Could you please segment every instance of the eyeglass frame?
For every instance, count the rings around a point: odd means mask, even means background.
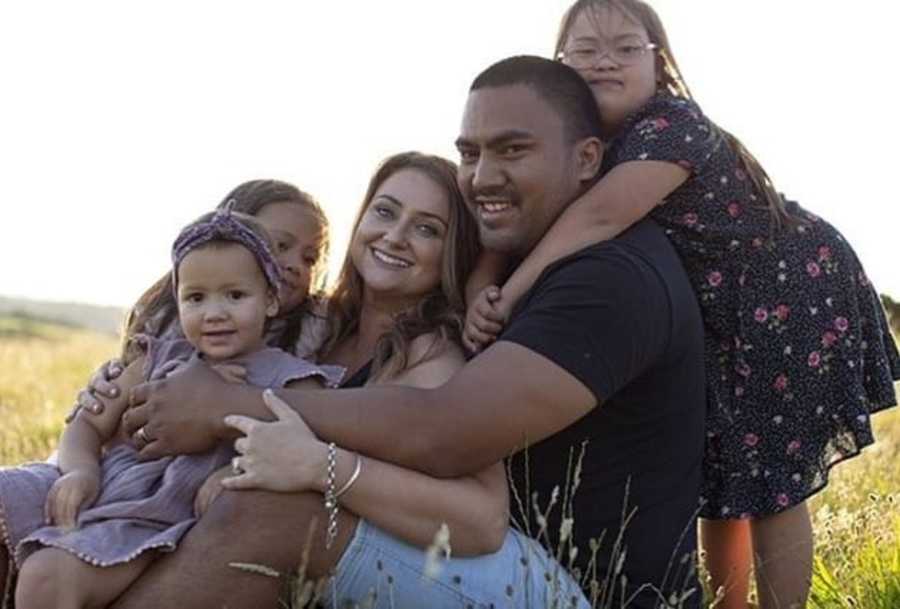
[[[615,57],[616,47],[603,48],[596,46],[586,46],[584,50],[590,49],[594,54],[591,60],[581,63],[578,67],[582,68],[593,67],[605,56],[609,56],[610,59],[621,66],[630,66],[635,64],[650,51],[658,50],[660,47],[657,43],[647,42],[639,45],[633,45],[640,49],[633,60],[622,61]],[[575,62],[570,59],[567,63],[566,58],[572,54],[567,54],[565,50],[558,52],[556,60],[576,68]]]

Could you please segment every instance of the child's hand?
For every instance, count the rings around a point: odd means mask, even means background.
[[[114,382],[124,371],[125,365],[118,359],[113,359],[106,362],[92,375],[86,388],[79,392],[75,404],[65,420],[66,423],[71,423],[82,408],[91,413],[98,415],[102,413],[104,409],[103,398],[114,399],[120,396],[120,389]]]
[[[502,303],[500,288],[492,285],[484,288],[468,308],[463,336],[463,342],[466,348],[473,353],[477,353],[494,341],[506,322],[508,313]]]
[[[212,364],[210,367],[223,378],[226,382],[236,384],[246,384],[247,378],[247,371],[245,366],[233,363],[221,363],[219,364]]]
[[[222,480],[232,474],[232,466],[229,464],[216,471],[208,477],[196,494],[194,501],[194,513],[199,518],[204,514],[212,503],[222,492],[224,488],[221,484]]]
[[[46,523],[68,529],[75,529],[77,516],[82,507],[88,507],[96,501],[100,490],[100,477],[98,472],[85,469],[76,469],[60,477],[52,486],[48,494],[45,510]]]

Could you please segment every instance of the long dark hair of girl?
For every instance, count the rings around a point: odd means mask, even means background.
[[[693,100],[692,95],[685,81],[672,51],[666,32],[658,15],[648,3],[641,0],[577,0],[564,14],[557,38],[554,57],[558,57],[562,52],[570,30],[575,20],[580,14],[608,7],[616,10],[646,29],[650,42],[656,45],[660,63],[658,64],[659,88],[677,97]],[[787,211],[783,197],[777,192],[771,179],[758,161],[734,135],[719,127],[724,140],[736,156],[742,169],[752,181],[756,190],[764,200],[762,204],[769,210],[773,229],[777,230],[796,226],[803,221],[793,216]]]

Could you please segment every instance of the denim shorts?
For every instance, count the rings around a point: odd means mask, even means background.
[[[338,563],[335,574],[326,590],[323,606],[329,609],[361,608],[380,609],[496,609],[504,608],[527,609],[589,609],[590,605],[579,586],[563,567],[537,542],[510,528],[500,550],[496,553],[470,558],[439,558],[426,570],[426,553],[422,549],[409,545],[361,519],[352,539]]]

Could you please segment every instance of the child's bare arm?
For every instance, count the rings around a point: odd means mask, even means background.
[[[143,372],[144,358],[142,357],[129,364],[117,382],[121,390],[116,398],[100,398],[104,405],[103,411],[97,415],[81,410],[75,418],[63,431],[59,445],[59,469],[64,474],[76,469],[97,470],[101,446],[113,437],[119,426],[121,417],[128,405],[128,397],[131,388],[143,381]]]
[[[631,161],[616,166],[573,203],[566,208],[538,244],[502,287],[502,297],[510,307],[527,292],[547,266],[590,245],[613,238],[644,217],[690,176],[689,171],[674,163],[658,161]]]
[[[475,267],[466,282],[466,320],[462,338],[464,345],[469,351],[474,353],[479,351],[493,341],[502,329],[507,311],[502,311],[493,304],[500,300],[499,286],[508,272],[509,258],[504,254],[488,250],[483,250]]]
[[[499,285],[504,279],[510,262],[506,255],[489,250],[482,250],[475,267],[466,281],[466,306],[470,307],[484,288],[493,285]]]

